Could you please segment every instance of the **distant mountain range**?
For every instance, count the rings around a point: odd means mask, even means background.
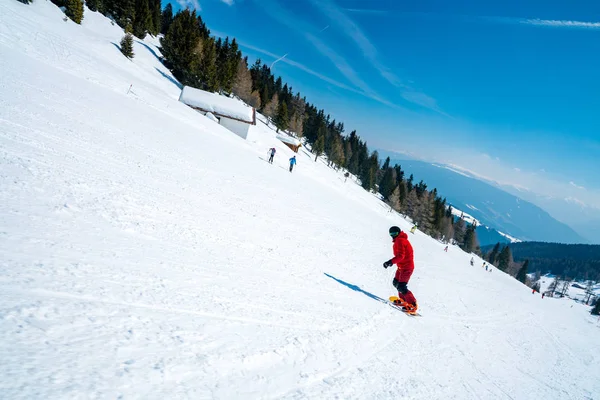
[[[510,242],[507,238],[503,237],[499,231],[524,241],[534,241],[564,243],[588,243],[588,241],[565,224],[556,220],[545,211],[533,204],[509,193],[499,188],[444,165],[413,160],[393,159],[394,153],[381,152],[382,156],[390,155],[392,165],[396,163],[400,164],[407,177],[413,174],[415,183],[423,180],[427,185],[429,189],[437,188],[439,194],[446,198],[448,203],[461,210],[470,214],[490,229],[480,228],[477,234],[482,245],[499,242]]]

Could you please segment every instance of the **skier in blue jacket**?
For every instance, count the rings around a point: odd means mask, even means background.
[[[296,156],[293,156],[293,157],[289,159],[290,165],[289,171],[292,172],[293,168],[296,163]]]

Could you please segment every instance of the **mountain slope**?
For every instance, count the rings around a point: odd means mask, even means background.
[[[508,234],[522,240],[532,240],[550,242],[573,243],[587,243],[587,240],[578,235],[573,229],[551,217],[548,213],[531,203],[521,199],[489,184],[443,166],[420,161],[408,160],[391,160],[400,164],[407,175],[414,174],[415,181],[424,180],[428,187],[437,188],[439,193],[446,197],[449,203],[472,215],[489,227]]]
[[[291,153],[264,124],[253,127],[256,142],[246,142],[177,101],[179,89],[154,55],[158,50],[153,39],[135,43],[136,59],[127,61],[114,45],[123,33],[101,16],[86,11],[83,27],[62,20],[62,13],[48,1],[37,1],[28,6],[14,1],[0,2],[0,266],[3,275],[0,281],[0,399],[85,398],[420,398],[424,399],[593,398],[600,392],[600,343],[590,339],[599,333],[586,307],[532,297],[528,288],[496,270],[491,273],[469,266],[470,256],[452,246],[447,254],[443,245],[419,233],[412,235],[417,267],[409,285],[419,299],[423,318],[408,318],[380,300],[394,293],[390,283],[395,272],[380,265],[392,255],[387,229],[394,223],[407,230],[411,226],[373,196],[303,151],[292,175],[284,168]],[[263,160],[269,146],[278,146],[274,166]]]

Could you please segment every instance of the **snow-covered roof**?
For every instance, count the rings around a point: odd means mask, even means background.
[[[206,112],[210,112],[217,116],[229,118],[237,120],[255,125],[255,112],[253,108],[235,99],[226,97],[218,94],[205,91],[187,86],[185,86],[182,90],[179,100],[189,106]]]
[[[298,139],[285,135],[278,134],[276,138],[282,142],[290,144],[294,146],[298,146],[302,144],[301,143]]]

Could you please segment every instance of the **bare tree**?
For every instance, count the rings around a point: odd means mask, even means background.
[[[549,286],[546,292],[548,296],[553,297],[556,292],[557,291],[560,284],[560,277],[558,276],[556,276],[554,280]]]
[[[592,281],[588,281],[586,287],[585,293],[586,297],[585,303],[586,305],[589,304],[591,298],[594,294],[593,287],[593,283]]]

